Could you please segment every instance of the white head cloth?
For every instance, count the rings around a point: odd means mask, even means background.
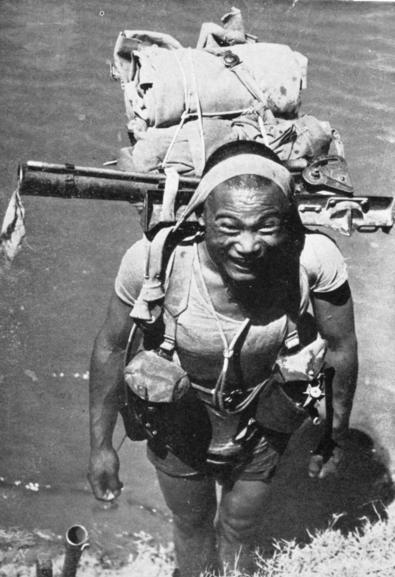
[[[211,192],[220,184],[233,177],[244,175],[255,175],[264,177],[276,184],[284,194],[287,199],[290,199],[292,192],[292,177],[290,173],[284,166],[265,157],[255,154],[247,153],[233,156],[221,161],[208,171],[202,178],[197,188],[191,198],[184,212],[177,223],[177,228],[197,207],[205,202]]]

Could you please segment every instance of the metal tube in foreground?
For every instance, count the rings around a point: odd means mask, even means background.
[[[89,546],[88,539],[88,531],[81,525],[74,525],[67,530],[65,537],[65,547],[66,549],[64,563],[61,577],[75,577],[78,564],[83,550]]]

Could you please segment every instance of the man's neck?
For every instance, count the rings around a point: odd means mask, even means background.
[[[250,309],[251,307],[255,308],[257,302],[262,299],[262,294],[264,290],[264,283],[262,279],[258,279],[253,281],[241,282],[234,281],[228,277],[224,271],[222,271],[211,257],[207,249],[206,243],[204,241],[198,245],[199,259],[204,280],[210,293],[214,296],[214,300],[220,298],[218,293],[222,292],[223,298],[226,294],[229,301],[238,304],[243,310]]]

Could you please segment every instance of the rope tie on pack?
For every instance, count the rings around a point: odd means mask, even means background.
[[[166,175],[165,186],[162,207],[160,217],[160,222],[170,222],[175,221],[175,206],[179,183],[179,175],[175,169],[169,165],[169,160],[171,152],[179,136],[181,130],[190,115],[191,99],[190,91],[188,89],[187,79],[181,62],[175,50],[174,55],[181,71],[183,81],[185,105],[185,109],[182,114],[180,121],[176,129],[162,161],[161,165]],[[201,111],[199,99],[196,97],[198,105],[198,111],[200,111],[200,120],[202,123],[201,116]],[[201,131],[203,143],[203,155],[204,153],[204,144],[203,127],[201,127]],[[195,85],[197,79],[194,77]],[[203,164],[206,158],[203,157]]]
[[[264,111],[267,109],[267,100],[254,75],[245,63],[241,61],[238,55],[229,50],[224,52],[223,57],[225,67],[232,71],[243,85],[257,101],[261,106],[254,108],[257,115],[258,123],[263,142],[267,146],[269,146],[267,135],[262,116],[262,106]]]
[[[195,166],[195,171],[200,175],[203,171],[206,159],[206,154],[204,134],[203,120],[201,102],[200,102],[198,86],[197,81],[193,59],[193,53],[190,48],[188,51],[188,58],[190,63],[191,75],[193,84],[195,100],[196,104],[197,117],[199,126],[200,142],[201,148],[201,157],[199,166]]]
[[[199,95],[199,90],[193,57],[193,52],[190,47],[186,52],[189,65],[189,79],[186,73],[184,66],[176,50],[173,53],[181,74],[184,96],[185,108],[181,115],[180,119],[163,159],[161,166],[166,170],[168,166],[170,155],[184,125],[190,118],[197,118],[199,131],[199,138],[201,153],[201,157],[195,161],[195,173],[202,174],[206,159],[206,150],[204,132],[203,118],[213,116],[233,116],[236,114],[245,114],[253,111],[257,113],[259,127],[264,144],[268,145],[268,140],[262,116],[261,107],[267,108],[267,103],[264,95],[252,73],[245,65],[238,56],[229,50],[224,52],[223,57],[225,67],[232,71],[243,85],[257,101],[260,105],[259,110],[256,106],[238,110],[228,110],[220,112],[211,113],[208,111],[203,112]]]
[[[180,123],[178,124],[165,155],[161,164],[162,168],[166,168],[168,164],[169,157],[172,149],[179,135],[179,133],[188,117],[189,117],[189,112],[186,110],[184,110],[181,116]]]
[[[176,50],[173,53],[175,59],[179,67],[181,73],[183,84],[184,94],[185,108],[181,115],[180,121],[176,129],[162,162],[162,167],[166,169],[170,154],[179,135],[180,131],[189,117],[191,110],[191,94],[188,88],[188,84],[186,75],[183,67],[179,57]]]
[[[202,173],[206,159],[204,132],[202,110],[199,95],[196,75],[193,60],[192,51],[190,48],[187,53],[190,64],[190,71],[192,80],[193,88],[188,88],[187,78],[184,69],[176,51],[173,53],[181,71],[184,90],[185,108],[163,159],[161,165],[166,175],[165,186],[161,211],[160,216],[160,222],[174,222],[176,218],[175,213],[176,199],[179,186],[179,175],[175,168],[169,165],[169,160],[171,152],[179,136],[181,130],[185,123],[190,117],[196,115],[191,111],[192,99],[194,98],[196,107],[196,111],[198,122],[201,152],[201,157],[196,162],[195,171],[198,175]]]
[[[197,116],[199,132],[199,139],[201,151],[201,156],[195,167],[196,174],[201,174],[203,170],[206,159],[206,155],[203,120],[203,113],[200,100],[196,74],[193,59],[193,51],[188,48],[187,55],[190,69],[191,83],[188,84],[187,76],[182,63],[175,50],[174,54],[176,61],[180,69],[183,82],[185,107],[165,155],[161,164],[164,169],[168,168],[168,164],[171,152],[186,121]],[[193,108],[193,100],[195,103],[196,113]]]

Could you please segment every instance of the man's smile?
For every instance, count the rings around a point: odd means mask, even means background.
[[[256,265],[257,261],[258,260],[254,258],[252,259],[239,258],[231,257],[230,255],[229,260],[232,265],[233,266],[241,271],[248,271],[248,272]]]

